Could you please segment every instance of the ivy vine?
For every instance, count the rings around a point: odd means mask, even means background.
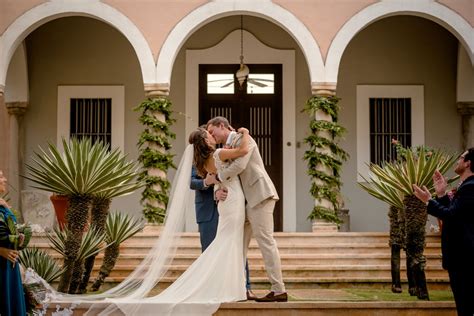
[[[163,223],[166,213],[166,208],[170,186],[170,182],[165,178],[149,175],[148,170],[155,168],[165,172],[170,168],[176,168],[173,162],[173,155],[168,153],[172,146],[170,140],[176,138],[175,134],[171,132],[170,127],[175,121],[171,116],[172,112],[171,108],[172,104],[168,98],[164,97],[146,99],[133,110],[138,111],[142,111],[138,121],[145,126],[140,136],[137,144],[140,152],[138,159],[142,165],[142,170],[138,178],[145,183],[145,188],[142,194],[141,202],[144,207],[143,212],[147,221],[151,223]],[[161,113],[164,117],[164,121],[161,121],[154,116]],[[164,153],[160,152],[157,148],[164,148]],[[153,205],[157,202],[164,207]],[[161,189],[159,191],[155,190],[157,186]]]
[[[312,134],[305,138],[304,142],[308,144],[310,148],[305,153],[303,159],[307,161],[308,165],[308,173],[313,180],[310,190],[311,195],[320,203],[324,200],[329,201],[333,208],[326,207],[321,205],[315,205],[308,217],[311,220],[318,219],[323,219],[340,225],[341,221],[336,214],[336,210],[340,207],[340,190],[341,184],[340,177],[340,173],[342,166],[342,162],[347,160],[350,155],[337,145],[336,139],[342,137],[346,130],[338,124],[339,98],[332,96],[328,97],[318,96],[313,96],[307,101],[303,110],[311,115],[312,119],[309,126]],[[332,117],[332,122],[324,120],[316,120],[316,114],[319,110]],[[320,166],[325,166],[330,172],[325,172],[317,169]],[[328,134],[330,139],[321,135]]]

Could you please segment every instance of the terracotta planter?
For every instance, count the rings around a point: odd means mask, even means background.
[[[67,196],[53,194],[53,195],[49,197],[53,204],[55,210],[56,216],[60,229],[63,229],[67,224],[66,218],[66,214],[69,204],[69,200]]]

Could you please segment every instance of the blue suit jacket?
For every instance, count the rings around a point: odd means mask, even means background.
[[[474,267],[474,176],[469,176],[461,185],[457,190],[452,200],[445,196],[436,200],[430,200],[428,204],[428,213],[444,221],[443,226],[441,239],[443,258],[443,268],[448,270],[460,267]]]
[[[217,205],[214,199],[214,190],[212,185],[206,188],[204,186],[204,182],[202,178],[198,176],[195,168],[193,165],[192,171],[190,188],[195,191],[195,205],[196,217],[197,223],[201,223],[210,221],[217,212]]]

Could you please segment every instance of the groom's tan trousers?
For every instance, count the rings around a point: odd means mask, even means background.
[[[273,215],[276,200],[268,199],[253,207],[246,207],[246,219],[244,229],[244,258],[246,258],[249,244],[253,233],[254,238],[255,238],[262,253],[263,258],[267,274],[271,284],[271,291],[278,292],[285,292],[285,287],[283,281],[281,269],[281,261],[279,251],[273,235],[274,228]]]

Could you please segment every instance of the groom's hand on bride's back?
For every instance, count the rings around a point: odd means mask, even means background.
[[[227,197],[228,192],[226,188],[221,188],[223,189],[218,189],[215,193],[216,200],[219,201],[225,201]]]

